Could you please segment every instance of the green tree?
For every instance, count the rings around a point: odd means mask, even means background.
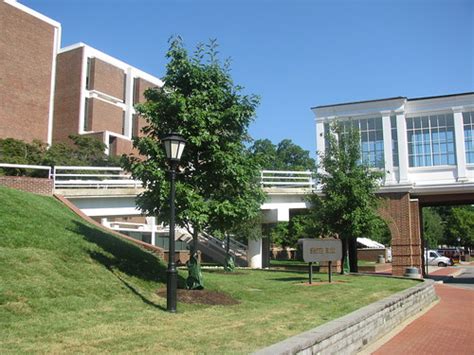
[[[289,139],[285,139],[276,145],[274,145],[269,139],[261,139],[255,141],[249,149],[251,153],[256,159],[262,169],[273,170],[291,170],[302,171],[306,170],[315,171],[315,161],[310,157],[309,152],[294,143]]]
[[[68,143],[62,142],[54,143],[45,153],[43,159],[43,164],[50,165],[88,166],[120,166],[120,157],[110,156],[105,153],[106,145],[96,138],[82,135],[70,135],[69,138],[72,141]]]
[[[274,170],[280,169],[277,163],[277,155],[276,146],[268,139],[260,139],[255,141],[254,141],[253,145],[248,149],[261,169]]]
[[[119,166],[119,158],[108,156],[105,152],[105,144],[95,138],[86,136],[76,135],[70,135],[70,143],[55,142],[47,149],[47,145],[39,141],[34,141],[30,143],[11,138],[0,139],[0,161],[4,163],[31,165],[64,165],[75,166],[90,165],[95,166],[114,165]],[[5,169],[9,175],[29,175],[34,176],[39,172],[34,170],[25,172],[24,169]]]
[[[37,165],[41,164],[47,146],[41,142],[36,140],[31,143],[27,143],[21,140],[10,138],[6,138],[4,139],[0,139],[0,162],[5,163],[12,164],[33,165]],[[38,171],[13,168],[4,168],[0,170],[0,174],[6,174],[12,176],[26,175],[35,176]]]
[[[428,248],[436,248],[441,242],[445,233],[444,223],[441,217],[438,212],[433,208],[427,207],[422,209],[423,223],[423,236],[428,245]]]
[[[168,61],[163,88],[152,88],[145,92],[146,102],[137,106],[137,110],[146,120],[148,125],[143,130],[145,136],[135,138],[134,145],[144,159],[130,157],[124,162],[135,178],[142,180],[147,190],[138,197],[137,203],[145,213],[156,216],[165,223],[169,220],[169,189],[166,160],[159,138],[171,132],[179,132],[186,138],[187,144],[180,163],[180,172],[177,177],[176,188],[176,223],[193,233],[194,241],[192,251],[196,252],[198,234],[205,231],[223,236],[236,230],[241,223],[246,223],[259,215],[264,195],[258,183],[259,175],[258,166],[243,144],[249,140],[248,127],[254,116],[259,100],[255,95],[243,95],[241,87],[235,86],[231,78],[227,61],[224,65],[218,60],[215,40],[205,46],[200,45],[191,58],[179,37],[172,39],[167,55]]]
[[[379,200],[375,193],[384,174],[373,169],[361,162],[359,133],[355,129],[336,123],[331,126],[326,138],[327,150],[320,154],[321,170],[317,172],[316,176],[321,188],[322,196],[315,193],[310,197],[311,205],[311,216],[318,221],[319,235],[328,236],[337,236],[343,241],[343,256],[348,250],[350,268],[351,272],[357,272],[357,238],[371,235],[374,229],[378,228],[378,216],[376,210]]]
[[[447,220],[447,230],[445,244],[450,245],[460,245],[470,249],[474,248],[474,206],[459,206],[457,207],[453,207],[451,210]]]

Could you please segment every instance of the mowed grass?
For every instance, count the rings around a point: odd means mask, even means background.
[[[247,353],[304,331],[350,312],[393,293],[414,285],[415,281],[362,276],[334,276],[334,281],[345,281],[309,287],[302,284],[308,279],[304,272],[290,271],[285,272],[240,270],[238,274],[224,274],[211,270],[203,272],[207,289],[225,292],[241,302],[233,306],[211,306],[178,304],[178,314],[170,314],[165,311],[166,300],[154,293],[159,288],[164,287],[165,267],[155,256],[122,239],[101,231],[83,221],[52,198],[32,195],[0,187],[0,353],[53,352],[129,353]],[[326,275],[316,274],[314,281],[326,280]],[[186,270],[180,270],[180,283],[186,275]]]

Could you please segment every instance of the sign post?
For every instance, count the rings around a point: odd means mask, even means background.
[[[309,263],[309,284],[312,284],[312,262],[321,262],[328,261],[328,276],[329,282],[332,282],[332,261],[341,260],[342,256],[342,243],[340,239],[326,238],[324,239],[320,238],[314,239],[307,238],[303,239],[300,239],[298,243],[302,243],[303,255],[304,261]]]

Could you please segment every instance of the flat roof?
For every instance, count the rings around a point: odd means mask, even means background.
[[[441,98],[459,96],[470,95],[474,94],[474,92],[465,92],[463,93],[453,94],[434,96],[425,97],[413,98],[409,98],[408,101],[424,100],[431,99]]]
[[[310,108],[312,109],[340,106],[354,104],[364,103],[377,102],[390,100],[399,99],[407,99],[406,97],[398,96],[400,97],[395,97],[379,99],[369,100],[358,101],[342,103],[334,104],[323,105],[312,107]]]
[[[433,96],[413,98],[409,98],[402,96],[388,98],[369,100],[358,101],[342,103],[335,104],[323,105],[312,107],[310,108],[313,109],[341,106],[355,104],[378,102],[391,100],[398,99],[405,99],[408,101],[424,100],[440,98],[459,96],[470,95],[474,94],[474,92],[466,92],[462,93],[443,95]]]

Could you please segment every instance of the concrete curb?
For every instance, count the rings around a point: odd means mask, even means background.
[[[385,335],[402,322],[430,305],[436,298],[433,280],[424,280],[417,285],[364,307],[347,315],[260,350],[254,353],[260,355],[289,354],[353,354],[371,342]]]

